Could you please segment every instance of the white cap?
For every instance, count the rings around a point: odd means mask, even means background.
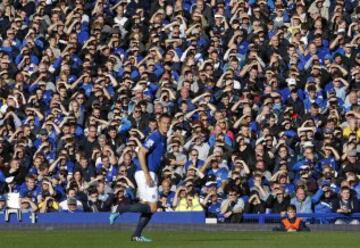
[[[314,147],[313,143],[310,141],[306,141],[305,143],[304,141],[303,147],[306,148],[310,148]]]
[[[296,80],[293,78],[287,78],[286,81],[288,85],[296,85]]]
[[[10,176],[12,177],[7,177],[5,180],[6,183],[8,184],[13,182],[14,178],[14,176]]]

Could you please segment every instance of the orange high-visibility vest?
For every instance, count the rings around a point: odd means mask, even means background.
[[[282,222],[286,230],[292,229],[295,230],[299,230],[301,225],[302,220],[298,218],[297,217],[294,223],[291,223],[288,218],[286,218],[282,220]]]

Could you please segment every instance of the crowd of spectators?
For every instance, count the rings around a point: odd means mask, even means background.
[[[284,213],[290,204],[296,205],[297,213],[350,213],[360,211],[360,160],[360,4],[355,0],[152,0],[1,0],[0,7],[0,210],[6,208],[6,194],[19,193],[21,211],[53,212],[106,211],[125,199],[136,200],[136,185],[133,177],[136,152],[149,134],[157,128],[157,117],[166,112],[173,116],[160,178],[159,211],[203,211],[223,222],[241,222],[243,213]]]

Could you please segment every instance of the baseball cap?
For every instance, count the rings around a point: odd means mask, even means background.
[[[76,205],[77,203],[77,202],[76,198],[71,197],[71,198],[68,199],[67,202],[68,205]]]
[[[294,85],[295,87],[296,83],[296,80],[293,78],[287,78],[286,81],[288,85],[289,86],[290,86]]]
[[[314,146],[312,142],[310,141],[306,141],[305,143],[304,141],[303,147],[306,148],[313,148]]]
[[[8,184],[12,183],[15,177],[13,176],[9,177],[8,176],[5,180],[6,183]]]
[[[0,195],[0,201],[6,201],[7,199],[5,195]]]
[[[307,83],[314,82],[315,82],[315,78],[313,77],[308,77],[306,81]]]
[[[216,181],[209,181],[207,182],[206,182],[205,186],[208,187],[217,186],[217,185]]]
[[[328,55],[325,55],[324,60],[332,60],[332,56],[330,54],[326,54]]]

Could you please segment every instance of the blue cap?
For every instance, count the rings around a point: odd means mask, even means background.
[[[308,77],[306,82],[308,83],[311,82],[315,82],[315,78],[313,77]]]
[[[0,195],[0,201],[6,201],[7,199],[5,195]]]
[[[326,54],[324,58],[324,60],[332,60],[332,56],[330,54]]]
[[[334,88],[331,88],[328,92],[328,94],[334,94],[335,93],[336,95],[336,92]]]

